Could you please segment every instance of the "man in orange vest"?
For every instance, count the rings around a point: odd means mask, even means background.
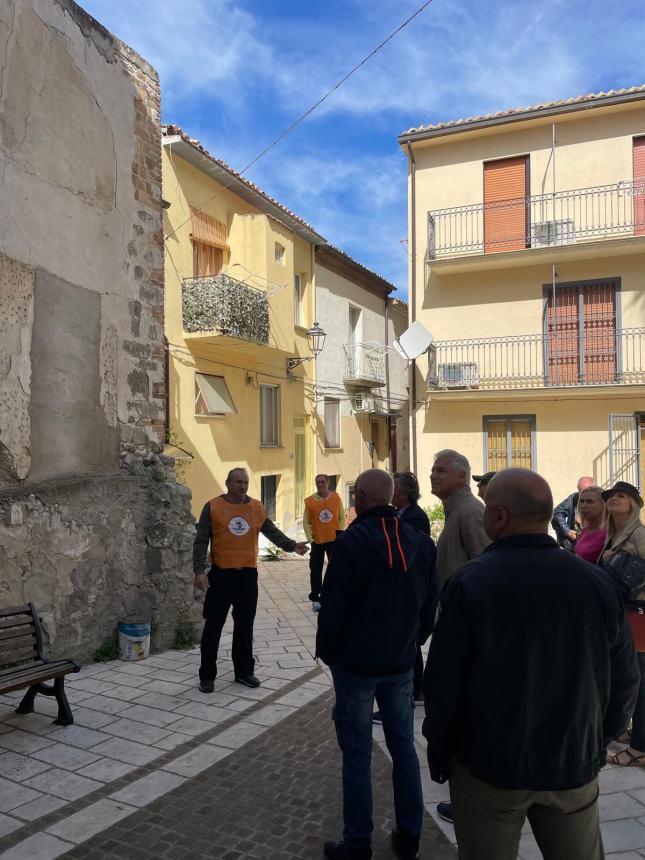
[[[338,533],[345,529],[345,513],[341,497],[335,492],[330,490],[328,475],[320,474],[315,477],[317,492],[305,500],[305,508],[303,518],[303,527],[307,540],[311,543],[310,566],[310,590],[309,598],[314,604],[314,611],[320,610],[320,593],[322,586],[322,574],[325,555],[330,559],[334,542]]]
[[[232,653],[235,681],[249,687],[258,687],[260,682],[254,674],[255,661],[252,654],[253,628],[258,596],[258,574],[257,570],[258,540],[260,532],[277,546],[286,551],[306,555],[307,543],[294,541],[281,532],[267,516],[263,504],[247,495],[249,481],[248,474],[244,468],[234,468],[229,473],[226,480],[227,492],[207,502],[200,516],[193,551],[193,566],[196,587],[206,592],[203,613],[205,621],[201,642],[200,690],[205,693],[213,693],[216,673],[217,654],[221,633],[231,607],[234,619]],[[209,543],[211,567],[208,577],[204,571]]]

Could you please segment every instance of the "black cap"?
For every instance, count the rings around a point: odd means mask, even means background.
[[[496,471],[488,471],[481,475],[473,475],[472,477],[474,482],[478,483],[488,483],[496,473]]]
[[[618,481],[609,489],[602,492],[602,496],[605,501],[607,501],[609,497],[618,492],[623,493],[634,499],[640,508],[644,506],[644,501],[636,487],[629,483],[624,481]]]

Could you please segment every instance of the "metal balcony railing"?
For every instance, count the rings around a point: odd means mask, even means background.
[[[535,195],[487,204],[474,204],[443,209],[428,212],[428,239],[426,257],[427,261],[488,253],[569,245],[587,241],[645,235],[645,179],[621,181],[615,184]]]
[[[505,389],[544,388],[583,385],[645,384],[645,328],[633,328],[606,332],[599,336],[591,334],[587,337],[565,332],[554,335],[524,335],[478,339],[435,342],[429,352],[428,388],[432,390],[483,389],[494,390]]]
[[[269,343],[269,307],[266,293],[250,286],[226,274],[212,276],[184,279],[182,286],[183,331],[193,333],[214,331],[219,334],[264,344]]]
[[[343,347],[346,359],[344,379],[347,384],[363,385],[367,387],[377,387],[385,384],[385,358],[386,348],[381,344],[374,342],[358,343],[346,343]]]

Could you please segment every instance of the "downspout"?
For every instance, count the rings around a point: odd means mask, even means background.
[[[164,360],[163,364],[164,370],[164,393],[165,403],[164,426],[164,438],[162,444],[162,451],[164,445],[170,441],[170,393],[169,370],[169,343],[167,338],[164,334],[163,345],[164,343]]]
[[[410,180],[411,184],[410,199],[410,219],[409,223],[410,237],[410,263],[411,267],[409,303],[410,311],[410,324],[416,320],[416,163],[411,141],[407,140],[407,145],[410,168]],[[416,416],[416,360],[412,360],[410,364],[409,397],[409,408],[411,463],[411,469],[416,475],[417,469],[417,439]]]
[[[389,464],[391,472],[395,470],[396,466],[393,462],[392,451],[391,418],[390,411],[391,402],[390,393],[390,374],[389,351],[388,347],[389,341],[389,302],[387,293],[384,297],[384,334],[385,356],[385,371],[386,393],[386,422],[388,446]]]

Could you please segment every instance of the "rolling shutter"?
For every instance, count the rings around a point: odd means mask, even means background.
[[[633,169],[634,191],[634,231],[635,235],[645,235],[645,137],[633,138]]]
[[[486,253],[525,249],[529,235],[528,224],[527,187],[528,165],[528,155],[484,163],[484,249]]]

